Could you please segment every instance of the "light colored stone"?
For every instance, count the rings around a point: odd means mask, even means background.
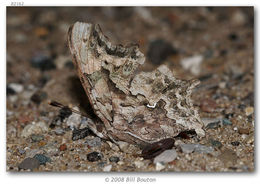
[[[44,133],[48,131],[48,128],[46,124],[44,123],[46,122],[40,121],[39,122],[35,123],[37,122],[33,122],[30,124],[26,125],[22,132],[21,131],[21,136],[26,138],[33,134],[40,134]]]
[[[210,147],[204,145],[198,144],[196,144],[195,147],[194,151],[198,153],[211,153],[215,150],[210,146]]]
[[[160,171],[164,169],[165,167],[165,165],[161,164],[163,163],[157,162],[156,165],[156,171]]]
[[[141,168],[144,167],[144,162],[142,161],[135,161],[134,163],[137,168]]]
[[[117,144],[119,145],[120,150],[124,151],[122,152],[127,152],[129,148],[129,143],[121,141],[120,140]]]
[[[59,127],[55,129],[55,134],[57,135],[61,135],[65,134],[65,131],[61,128]]]
[[[194,56],[182,59],[181,62],[182,67],[186,70],[188,70],[194,75],[199,75],[201,70],[200,67],[200,66],[203,61],[203,56],[201,55],[196,55]]]
[[[112,165],[108,165],[104,167],[103,170],[105,172],[110,172],[112,168]]]
[[[26,151],[26,156],[25,154],[26,158],[30,157],[28,158],[32,158],[37,154],[42,154],[45,152],[41,149],[25,149]]]
[[[9,87],[13,89],[16,93],[21,93],[24,89],[23,85],[16,83],[11,83],[7,85],[9,86]]]
[[[184,144],[180,146],[183,153],[190,153],[194,152],[201,153],[211,153],[215,150],[210,146],[210,147],[204,145],[198,144]]]
[[[61,69],[65,66],[66,62],[70,61],[70,57],[69,56],[65,56],[61,55],[56,59],[54,60],[56,61],[54,61],[58,69]]]
[[[180,145],[180,146],[183,153],[192,153],[193,152],[195,148],[195,144],[184,144]]]
[[[251,115],[254,111],[254,108],[252,107],[246,107],[245,110],[246,116],[247,116]]]
[[[101,146],[101,139],[98,137],[96,137],[92,139],[87,139],[86,142],[89,146],[93,147],[97,147]]]
[[[155,164],[159,162],[167,163],[172,161],[176,159],[177,157],[177,153],[175,149],[170,149],[172,150],[166,150],[159,155],[155,157],[154,161],[153,161]]]

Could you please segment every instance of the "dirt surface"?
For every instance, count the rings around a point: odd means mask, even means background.
[[[7,143],[6,153],[7,171],[84,171],[88,172],[99,171],[165,171],[250,172],[254,171],[254,22],[254,8],[215,8],[209,7],[187,8],[147,8],[143,7],[125,8],[110,7],[88,8],[63,8],[7,8],[7,101],[6,105]],[[95,117],[73,66],[67,43],[67,34],[69,26],[78,21],[98,23],[112,42],[124,45],[131,42],[138,43],[141,51],[146,55],[146,61],[141,70],[150,71],[162,64],[166,64],[173,72],[176,77],[183,79],[198,79],[202,82],[195,90],[193,94],[194,104],[200,108],[200,115],[204,122],[206,134],[205,138],[199,138],[195,135],[185,135],[175,139],[175,145],[172,150],[176,151],[178,157],[169,162],[162,160],[158,163],[135,156],[141,153],[141,149],[135,146],[125,144],[119,147],[112,142],[103,140],[86,130],[81,140],[72,140],[73,134],[72,130],[84,129],[86,121],[84,117],[69,113],[49,105],[48,100],[56,100],[63,104],[72,106],[91,117]],[[189,152],[185,150],[183,144],[190,144],[197,147]]]

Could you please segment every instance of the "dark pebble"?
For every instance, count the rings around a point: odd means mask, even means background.
[[[8,95],[15,95],[16,93],[16,91],[9,86],[7,84],[6,93]]]
[[[87,136],[90,134],[91,134],[91,133],[90,129],[86,127],[87,128],[79,129],[74,129],[72,135],[72,139],[73,141],[85,138]]]
[[[55,65],[53,60],[48,56],[41,54],[39,54],[37,55],[33,57],[32,57],[31,61],[31,65],[32,67],[40,69],[42,71],[44,71],[54,69],[56,68],[56,65]]]
[[[162,63],[168,56],[175,54],[177,54],[177,50],[168,42],[162,39],[156,39],[150,43],[149,48],[147,54],[148,58],[153,64],[158,65]]]
[[[49,75],[44,75],[40,77],[38,81],[38,83],[40,87],[44,87],[45,85],[51,78]]]
[[[221,51],[220,49],[219,55],[222,56],[226,56],[228,52],[226,49],[222,49]]]
[[[220,121],[216,121],[218,122],[213,122],[208,124],[206,127],[206,129],[216,129],[221,127]]]
[[[236,41],[238,39],[238,35],[234,33],[232,33],[228,35],[228,38],[232,41]]]
[[[242,100],[244,103],[244,104],[252,106],[254,106],[254,92],[249,92],[251,93],[247,93],[249,94],[242,99]]]
[[[51,159],[48,157],[42,154],[37,154],[33,157],[39,161],[40,165],[46,165],[47,162],[51,162]]]
[[[38,168],[40,165],[40,163],[37,159],[33,158],[27,158],[23,160],[18,166],[19,169],[28,169],[32,170]]]
[[[21,155],[22,155],[27,151],[23,149],[19,149],[20,156]]]
[[[74,69],[74,65],[72,61],[68,61],[65,63],[65,67],[69,69]]]
[[[240,142],[239,141],[235,141],[230,143],[234,146],[239,146],[240,144]]]
[[[32,142],[38,142],[44,139],[44,136],[37,134],[32,134],[31,137]]]
[[[110,162],[114,162],[116,163],[121,159],[119,157],[115,156],[111,156],[109,159]]]
[[[209,74],[203,75],[198,78],[200,81],[205,81],[210,79],[213,75],[211,73]]]
[[[214,51],[210,49],[206,50],[204,53],[204,57],[208,59],[212,57],[214,53]]]
[[[217,148],[221,148],[222,147],[222,143],[219,141],[211,139],[210,142],[212,146],[212,147]]]
[[[38,91],[34,93],[31,97],[31,101],[32,101],[37,104],[39,105],[43,100],[47,99],[48,96],[46,92],[42,91]]]
[[[106,165],[106,162],[99,162],[97,165],[102,168]]]
[[[228,125],[232,125],[232,122],[229,120],[225,118],[222,120],[223,124],[223,125],[227,126]]]
[[[240,104],[238,107],[239,109],[245,111],[243,110],[247,107],[246,106],[245,104]]]
[[[93,162],[97,161],[102,159],[103,155],[101,153],[97,152],[94,152],[87,154],[87,157],[88,161]]]

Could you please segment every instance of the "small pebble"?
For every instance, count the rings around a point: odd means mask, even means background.
[[[33,157],[39,161],[40,165],[44,165],[48,162],[51,162],[51,159],[48,157],[42,154],[37,154]]]
[[[37,159],[33,158],[27,158],[23,160],[18,166],[19,169],[28,169],[32,170],[38,168],[40,165],[40,163]]]
[[[93,162],[97,161],[102,159],[103,155],[101,153],[97,152],[94,152],[87,154],[87,157],[88,161]]]
[[[44,136],[42,135],[36,134],[32,134],[31,136],[32,142],[38,142],[44,139]]]
[[[69,69],[74,69],[74,65],[72,61],[70,61],[70,60],[66,62],[64,66],[65,67]]]
[[[195,148],[195,144],[184,144],[180,145],[180,146],[183,153],[192,153],[193,152]]]
[[[232,41],[236,41],[238,39],[238,35],[235,33],[230,33],[228,36],[228,38]]]
[[[46,126],[45,122],[41,121],[36,123],[35,122],[31,122],[33,123],[31,124],[26,125],[24,129],[22,130],[21,135],[21,136],[26,138],[32,135],[33,134],[38,134],[43,133],[48,131],[48,127]]]
[[[189,70],[192,74],[196,76],[200,74],[201,69],[200,68],[201,64],[203,61],[204,57],[201,55],[196,55],[194,56],[182,59],[181,62],[182,67],[186,70]]]
[[[240,134],[244,134],[248,135],[250,132],[251,131],[247,128],[238,128],[238,133]]]
[[[49,33],[48,29],[45,27],[36,27],[34,30],[35,35],[41,38],[45,38]]]
[[[170,162],[176,159],[177,158],[177,154],[176,150],[172,149],[170,150],[166,150],[159,155],[155,157],[154,161],[152,161],[156,164],[157,162],[161,162],[166,163]]]
[[[8,88],[12,90],[12,93],[15,93],[13,94],[17,93],[21,93],[24,89],[23,85],[16,83],[10,83],[7,85],[7,89]]]
[[[32,57],[31,61],[31,65],[32,67],[40,69],[42,71],[51,70],[56,68],[56,67],[53,61],[50,57],[43,54],[39,54]]]
[[[124,151],[122,152],[127,152],[129,148],[130,144],[126,142],[120,141],[117,143],[119,146],[120,150]]]
[[[149,46],[147,54],[148,59],[154,64],[157,65],[161,64],[168,56],[172,55],[177,53],[177,50],[174,48],[173,48],[172,44],[164,40],[160,39],[157,39],[153,41],[149,44]]]
[[[59,149],[55,146],[57,145],[51,144],[47,144],[49,145],[44,146],[44,149],[43,147],[44,152],[50,156],[50,157],[55,156],[59,154]]]
[[[254,108],[252,107],[246,107],[245,110],[246,116],[248,116],[252,114],[253,114],[254,110]]]
[[[55,60],[56,61],[54,61],[58,69],[62,69],[65,65],[67,62],[68,61],[70,60],[70,57],[68,56],[59,55]]]
[[[215,150],[211,147],[208,147],[204,145],[196,144],[195,150],[194,151],[198,153],[211,153]]]
[[[143,165],[145,165],[143,161],[135,161],[134,163],[137,168],[141,168],[145,166]]]
[[[254,133],[250,133],[252,134],[248,135],[246,139],[245,138],[245,142],[248,144],[250,144],[254,143]]]
[[[51,79],[50,75],[44,74],[38,79],[38,83],[40,87],[44,87],[45,84]]]
[[[239,146],[240,144],[240,142],[239,141],[235,141],[230,143],[234,146]]]
[[[30,148],[24,150],[26,150],[26,155],[25,155],[27,159],[28,157],[32,158],[37,154],[41,154],[45,152],[41,149],[28,149]]]
[[[46,92],[42,91],[38,91],[36,92],[32,95],[31,100],[32,101],[37,104],[39,105],[43,100],[47,99],[48,96]]]
[[[222,120],[219,118],[202,118],[202,123],[203,121],[204,126],[206,126],[211,123],[214,123]]]
[[[85,138],[87,136],[91,133],[90,129],[86,127],[87,128],[79,129],[74,129],[72,135],[72,139],[73,141]]]
[[[204,99],[201,104],[200,107],[202,111],[212,113],[210,112],[215,112],[216,110],[217,105],[215,101],[211,99]]]
[[[106,162],[104,161],[100,162],[97,163],[98,167],[99,167],[103,168],[106,164]]]
[[[224,118],[223,121],[222,119],[223,125],[227,126],[228,125],[232,125],[232,122],[228,119]]]
[[[220,121],[216,121],[218,122],[209,123],[206,127],[206,129],[216,129],[221,127]]]
[[[112,165],[108,165],[104,167],[103,170],[105,172],[110,172],[112,168]]]
[[[66,151],[67,149],[67,145],[66,144],[62,144],[61,146],[60,144],[59,150],[62,151]]]
[[[115,162],[116,163],[120,161],[120,158],[116,156],[111,156],[109,159],[110,162]]]
[[[223,89],[226,88],[226,82],[220,82],[219,84],[219,88]]]
[[[19,151],[20,155],[23,155],[26,151],[27,150],[21,149],[17,150]]]
[[[56,135],[61,135],[65,134],[65,132],[62,128],[58,127],[60,128],[56,128],[54,132],[55,132]]]
[[[97,147],[101,146],[101,139],[99,137],[95,137],[95,138],[88,140],[86,142],[89,146],[93,147]]]
[[[222,143],[221,142],[216,140],[210,139],[210,144],[211,142],[212,147],[221,148],[222,147]]]
[[[16,94],[15,90],[10,87],[7,85],[6,92],[7,95],[15,95]]]
[[[165,165],[161,164],[163,163],[157,162],[156,165],[156,171],[160,171],[164,169],[165,167]]]

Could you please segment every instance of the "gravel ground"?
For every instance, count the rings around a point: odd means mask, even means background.
[[[210,172],[254,172],[254,28],[254,8],[223,8],[202,7],[194,8],[147,8],[143,7],[125,8],[20,8],[8,7],[7,12],[7,97],[6,110],[7,138],[6,151],[7,171],[35,171],[104,172],[143,171]],[[174,73],[176,77],[183,79],[200,79],[201,83],[194,92],[193,96],[194,104],[200,108],[200,113],[205,125],[206,136],[200,140],[196,135],[176,139],[173,149],[168,150],[151,160],[146,160],[136,155],[141,153],[140,149],[134,145],[124,144],[118,146],[111,142],[99,138],[86,128],[88,120],[84,117],[76,114],[71,114],[68,110],[51,107],[48,103],[49,100],[55,100],[79,110],[93,117],[93,112],[74,69],[67,43],[67,33],[69,26],[77,21],[99,23],[104,33],[114,42],[125,44],[132,42],[138,43],[142,52],[146,55],[146,62],[142,70],[151,71],[161,64],[166,64]]]

